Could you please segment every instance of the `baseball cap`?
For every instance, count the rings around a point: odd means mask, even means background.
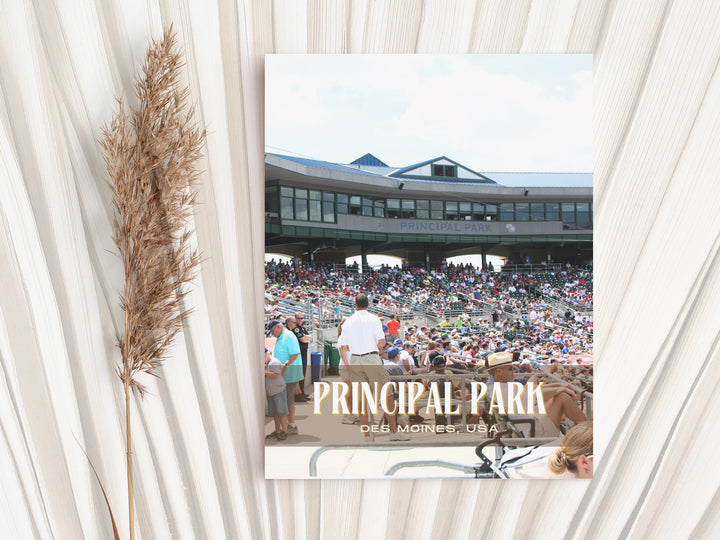
[[[444,356],[438,351],[431,351],[428,356],[429,362],[434,366],[442,366],[446,365],[446,360]]]
[[[393,344],[396,346],[401,346],[403,345],[403,341],[399,338],[395,340]]]
[[[393,358],[397,357],[400,352],[400,348],[396,347],[392,347],[387,350],[388,359],[389,358]]]
[[[280,321],[276,320],[272,320],[268,322],[266,331],[266,335],[268,336],[270,335],[273,328],[279,324],[281,324]]]

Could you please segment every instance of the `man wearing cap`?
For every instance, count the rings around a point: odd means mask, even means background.
[[[536,421],[536,436],[540,437],[558,435],[561,418],[566,418],[575,423],[587,420],[586,416],[577,406],[575,393],[569,385],[552,383],[543,385],[542,392],[546,415],[520,415],[512,416],[511,419],[518,419],[534,417]],[[504,403],[508,403],[508,390],[507,383],[515,382],[515,366],[520,363],[513,360],[513,354],[508,351],[502,351],[487,356],[486,365],[490,374],[494,379],[494,384],[501,384]],[[488,390],[488,395],[492,395],[493,387]]]
[[[300,349],[298,341],[294,334],[285,328],[284,325],[277,320],[272,320],[268,323],[267,330],[267,334],[276,338],[276,342],[273,350],[273,356],[279,360],[285,367],[284,379],[286,384],[287,402],[289,412],[287,434],[290,435],[297,434],[298,430],[295,421],[295,395],[297,382],[302,379],[302,365],[299,358],[300,354]]]
[[[390,380],[378,351],[385,346],[385,336],[379,318],[368,311],[369,302],[365,294],[361,293],[355,298],[356,312],[343,324],[341,355],[350,352],[350,362],[353,382],[361,382],[378,383],[379,388]],[[410,440],[407,435],[397,431],[396,415],[386,415],[391,432],[390,441],[396,441]],[[368,414],[359,414],[361,426],[368,427]],[[394,396],[388,396],[387,410],[392,410],[394,406]],[[365,431],[365,442],[373,441],[369,431]]]
[[[308,351],[309,343],[313,340],[311,333],[307,331],[303,325],[304,319],[304,313],[297,311],[294,317],[290,317],[286,320],[287,328],[293,332],[298,340],[301,352],[300,356],[302,364],[303,379],[299,380],[299,387],[300,391],[296,396],[295,400],[302,402],[308,401],[309,396],[304,391],[305,378],[307,369]]]
[[[394,344],[397,346],[402,348],[399,354],[398,365],[403,368],[405,373],[414,374],[415,372],[415,362],[412,354],[414,351],[414,345],[409,341],[401,342],[400,340],[400,344]]]
[[[383,363],[385,369],[390,376],[402,376],[407,374],[404,368],[400,363],[401,348],[396,343],[395,346],[391,347],[387,350],[387,359]],[[407,425],[410,421],[409,414],[396,415],[396,421],[402,425]],[[396,341],[400,341],[400,345],[402,345],[401,339]]]
[[[445,356],[439,350],[433,350],[428,353],[428,360],[431,367],[431,373],[440,375],[451,374],[445,371],[447,363]],[[445,382],[449,379],[441,378],[435,379],[428,379],[427,384],[428,388],[435,383],[439,397],[444,401],[445,395]],[[447,425],[447,418],[445,414],[439,413],[435,413],[435,425]],[[455,394],[459,388],[459,382],[452,385]],[[456,395],[456,397],[461,397],[460,395]],[[450,424],[454,423],[452,420]]]
[[[401,366],[397,363],[399,358],[400,348],[395,345],[387,350],[387,359],[383,363],[384,366],[389,375],[396,376],[401,376],[405,374],[405,373]]]

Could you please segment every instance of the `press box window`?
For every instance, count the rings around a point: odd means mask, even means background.
[[[335,222],[334,198],[334,194],[325,192],[323,194],[323,221],[327,223],[331,223]]]
[[[472,221],[483,221],[485,216],[485,205],[481,203],[472,203]]]
[[[337,204],[336,210],[338,214],[349,214],[349,205],[348,207],[349,198],[347,194],[338,193],[336,196],[336,200]]]
[[[575,218],[575,203],[562,203],[561,207],[562,213],[562,219],[563,223],[575,223],[576,219]]]
[[[515,203],[516,221],[529,221],[529,203]]]
[[[387,218],[400,218],[400,199],[387,199]]]
[[[293,209],[293,199],[289,197],[280,197],[280,215],[282,219],[292,220],[294,216]]]
[[[429,219],[429,200],[417,200],[416,203],[416,217],[419,219]]]
[[[415,200],[401,200],[401,217],[405,219],[411,219],[415,217]]]
[[[531,221],[542,221],[545,219],[544,210],[544,203],[530,203],[530,217]]]
[[[265,213],[270,212],[277,213],[279,209],[278,205],[279,203],[278,189],[276,185],[273,187],[267,187],[265,191]]]
[[[295,219],[301,221],[308,221],[308,208],[306,199],[299,199],[295,198]]]
[[[515,221],[514,203],[504,203],[500,205],[500,221]]]
[[[457,176],[456,167],[453,165],[439,165],[435,164],[431,167],[433,167],[433,176],[438,177],[456,178]]]
[[[383,200],[375,200],[374,203],[374,216],[377,217],[384,218],[385,216],[385,201]]]
[[[322,202],[319,200],[315,200],[311,199],[309,202],[309,215],[310,221],[315,221],[319,222],[322,218]]]
[[[577,203],[576,207],[576,211],[577,223],[585,228],[591,223],[590,218],[590,212],[589,203]]]
[[[362,200],[362,215],[365,216],[372,217],[373,215],[373,200],[369,198],[363,197]]]
[[[560,207],[559,203],[546,203],[546,220],[551,221],[560,221]]]
[[[362,210],[361,209],[361,196],[351,196],[350,198],[349,213],[352,215],[361,215]]]
[[[432,200],[430,203],[431,205],[431,219],[436,220],[443,220],[443,201]]]

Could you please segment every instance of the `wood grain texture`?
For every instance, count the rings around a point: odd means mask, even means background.
[[[186,77],[202,123],[208,127],[207,153],[195,220],[198,244],[206,259],[189,300],[196,308],[149,398],[133,403],[139,538],[337,538],[370,537],[668,538],[717,537],[720,532],[720,469],[716,465],[718,403],[716,389],[720,381],[720,74],[720,3],[713,1],[501,1],[329,0],[218,1],[0,0],[0,465],[3,477],[0,531],[12,538],[111,538],[111,530],[103,499],[77,442],[87,450],[106,487],[123,536],[127,538],[122,389],[113,371],[120,358],[113,341],[123,318],[117,301],[123,270],[112,252],[110,195],[98,142],[101,126],[111,118],[116,94],[129,94],[149,39],[173,23],[186,56]],[[253,352],[261,347],[264,54],[276,53],[594,53],[596,333],[596,478],[591,482],[414,480],[390,481],[263,481],[262,376]]]

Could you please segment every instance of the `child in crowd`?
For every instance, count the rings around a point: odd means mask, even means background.
[[[271,353],[265,347],[265,386],[268,404],[269,415],[274,417],[275,429],[272,433],[266,436],[267,439],[277,439],[282,441],[287,439],[287,426],[289,410],[287,404],[286,385],[283,376],[286,367],[277,359],[271,356]]]

